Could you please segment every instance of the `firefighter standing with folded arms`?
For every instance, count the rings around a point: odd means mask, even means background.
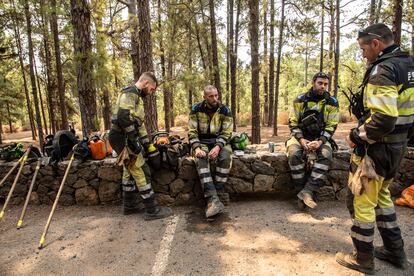
[[[407,267],[407,261],[400,229],[397,223],[395,210],[388,187],[396,173],[405,152],[407,141],[413,130],[414,114],[414,61],[407,52],[403,52],[398,45],[394,43],[392,31],[385,25],[378,22],[358,32],[358,42],[364,58],[366,58],[369,64],[361,86],[364,115],[359,120],[359,126],[351,130],[347,140],[350,147],[355,149],[351,157],[350,174],[351,179],[365,155],[369,156],[373,161],[378,180],[370,179],[366,188],[361,195],[353,195],[349,192],[347,203],[352,219],[351,236],[354,248],[353,254],[337,253],[336,258],[337,262],[346,267],[368,274],[375,274],[374,256],[403,269]],[[375,223],[383,240],[383,246],[374,248],[373,244]]]

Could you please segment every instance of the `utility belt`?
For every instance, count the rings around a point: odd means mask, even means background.
[[[379,142],[384,143],[398,143],[407,142],[408,140],[408,133],[402,133],[398,134],[395,134],[387,135],[381,138]]]

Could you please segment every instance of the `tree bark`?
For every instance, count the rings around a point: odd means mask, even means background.
[[[231,66],[230,70],[231,78],[231,107],[233,118],[234,123],[233,126],[233,131],[236,131],[237,125],[237,110],[236,106],[237,102],[237,95],[236,91],[237,87],[237,55],[239,32],[239,19],[241,8],[241,0],[238,0],[237,2],[236,21],[234,39],[231,40],[234,41],[234,50],[232,46],[231,51],[231,58],[230,62],[231,62],[230,66]]]
[[[226,80],[225,84],[226,88],[226,105],[229,105],[230,95],[230,58],[231,60],[230,53],[230,25],[230,17],[233,17],[233,0],[228,0],[227,3],[227,12],[226,29],[227,33],[226,48]],[[231,18],[231,21],[233,21],[233,18]]]
[[[3,127],[1,117],[0,119],[0,144],[3,144],[3,139],[2,141],[3,137],[2,138],[3,131]]]
[[[268,63],[267,50],[267,43],[268,39],[267,32],[268,25],[267,20],[267,10],[268,6],[267,4],[267,0],[266,0],[264,1],[263,2],[263,33],[264,31],[263,48],[264,53],[263,56],[263,70],[264,68],[263,77],[264,98],[263,119],[263,125],[267,125],[269,109],[268,100],[269,95],[268,94],[268,72],[267,68],[268,66],[267,61]]]
[[[193,64],[192,55],[192,44],[191,25],[191,20],[189,23],[188,30],[188,34],[187,32],[188,38],[188,65],[189,75],[193,75],[192,68]],[[191,110],[193,103],[193,85],[191,82],[187,82],[188,86],[188,100],[189,110]]]
[[[40,1],[41,16],[42,34],[43,38],[44,58],[42,61],[43,64],[45,64],[46,86],[46,91],[48,112],[49,116],[50,128],[51,133],[55,133],[57,130],[57,125],[56,116],[54,116],[56,111],[54,98],[53,93],[54,95],[54,78],[52,75],[51,54],[50,49],[51,47],[49,39],[49,30],[47,22],[48,22],[48,14],[46,14],[44,0]]]
[[[13,132],[12,122],[10,110],[10,105],[8,101],[6,101],[7,115],[9,126],[9,133],[12,134]]]
[[[166,73],[165,56],[165,50],[163,44],[163,34],[162,30],[161,13],[162,13],[161,8],[161,0],[158,0],[158,32],[159,42],[160,52],[161,72],[162,78],[164,82],[163,89],[162,87],[163,92],[164,106],[164,119],[165,129],[168,133],[170,130],[170,113],[169,92],[168,88],[169,87],[165,88],[167,79]]]
[[[379,0],[378,5],[376,9],[375,22],[376,23],[378,23],[380,18],[380,16],[382,5],[382,0]]]
[[[273,125],[274,115],[274,82],[275,78],[274,73],[275,66],[274,61],[275,61],[274,57],[275,47],[275,35],[274,31],[275,21],[275,7],[274,0],[270,0],[270,48],[269,53],[270,51],[269,64],[269,99],[268,118],[268,122],[267,126],[270,127]]]
[[[91,132],[99,130],[97,114],[96,93],[92,81],[93,81],[92,74],[93,65],[92,54],[92,47],[90,33],[91,10],[87,0],[71,0],[71,6],[72,22],[74,37],[74,54],[76,58],[77,88],[79,95],[79,103],[81,116],[83,137],[87,137]]]
[[[376,10],[376,0],[371,0],[370,2],[369,19],[369,25],[370,25],[374,24],[375,20]]]
[[[393,0],[393,21],[392,30],[394,37],[394,42],[399,45],[401,44],[401,33],[402,17],[402,13],[403,1],[401,0]]]
[[[338,92],[339,74],[339,69],[340,49],[340,0],[336,0],[336,40],[335,53],[335,57],[334,62],[335,60],[334,69],[335,74],[334,79],[334,89],[333,87],[334,92],[334,96],[337,97]]]
[[[141,68],[142,72],[150,71],[154,71],[152,55],[152,44],[151,35],[150,16],[149,1],[147,0],[138,1],[137,9],[138,7],[138,15],[140,30],[139,39],[140,45],[139,52],[140,56]],[[156,99],[154,95],[146,96],[144,99],[145,116],[146,126],[148,133],[152,133],[158,130],[158,126],[157,125],[158,119],[156,103]]]
[[[321,3],[321,13],[322,11],[321,20],[321,32],[320,49],[320,56],[319,71],[322,72],[323,72],[323,68],[324,52],[324,48],[323,50],[324,44],[324,27],[325,9],[325,5],[324,0],[322,0]]]
[[[37,83],[38,90],[40,103],[42,117],[44,125],[45,133],[47,136],[48,134],[48,128],[45,113],[43,101],[41,90],[41,84],[40,86],[39,76],[37,70],[36,59],[33,60],[35,74]]]
[[[32,136],[32,140],[36,140],[36,129],[34,121],[34,117],[32,109],[31,104],[30,98],[28,90],[26,75],[24,68],[23,59],[22,47],[20,37],[20,31],[17,20],[16,16],[17,16],[15,4],[13,0],[11,0],[11,3],[13,7],[14,13],[12,19],[13,17],[13,28],[16,42],[18,50],[19,60],[23,82],[23,86],[25,94],[27,108],[29,117],[29,121],[31,129]]]
[[[214,76],[214,84],[218,91],[219,99],[223,98],[222,97],[222,94],[220,78],[220,71],[218,57],[218,50],[217,41],[216,26],[215,13],[215,9],[214,0],[209,0],[210,18],[211,37],[212,51],[212,57]]]
[[[56,62],[56,67],[58,87],[59,102],[60,106],[61,122],[61,129],[68,129],[68,122],[65,101],[65,87],[62,69],[61,56],[60,43],[58,30],[57,17],[56,10],[57,12],[56,0],[51,0],[52,11],[51,16],[51,28],[53,33],[54,43],[55,58]]]
[[[260,106],[259,83],[259,40],[258,36],[259,32],[259,6],[258,1],[252,0],[248,0],[249,8],[249,27],[251,50],[251,82],[252,104],[252,144],[260,144]]]
[[[136,0],[130,0],[128,7],[128,17],[129,23],[131,26],[131,35],[130,39],[131,43],[131,54],[130,52],[131,57],[133,73],[134,80],[137,81],[139,78],[142,71],[140,63],[139,37],[139,26],[137,12],[137,5]]]
[[[333,0],[329,0],[329,8],[330,20],[330,24],[329,51],[329,72],[328,72],[330,76],[329,87],[328,91],[332,91],[332,78],[333,66],[332,68],[334,55],[335,35],[335,12]]]
[[[414,0],[412,0],[411,5],[411,29],[412,27],[411,34],[411,55],[414,55]]]
[[[277,60],[276,70],[275,91],[275,95],[274,114],[273,135],[276,136],[278,135],[277,125],[278,125],[277,119],[278,117],[278,105],[279,91],[280,73],[281,59],[281,55],[283,43],[283,34],[285,19],[285,0],[281,0],[281,17],[279,31],[278,49]]]
[[[206,62],[207,60],[208,74],[208,78],[210,79],[210,83],[214,83],[214,70],[212,66],[213,62],[211,45],[209,41],[208,32],[207,30],[203,33],[202,37],[206,46],[206,51],[207,57]],[[206,16],[204,11],[204,7],[203,0],[199,0],[202,17],[203,26],[207,26],[209,22],[207,22]],[[211,35],[211,31],[210,29],[210,33]]]
[[[29,52],[30,76],[32,89],[33,99],[35,107],[36,118],[39,137],[39,143],[41,148],[43,147],[43,143],[44,141],[43,136],[43,132],[41,119],[40,112],[38,104],[37,91],[33,60],[34,62],[34,55],[32,37],[31,15],[30,14],[28,0],[24,0],[24,7],[27,27],[28,45]]]

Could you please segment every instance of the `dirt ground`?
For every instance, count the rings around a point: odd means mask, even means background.
[[[174,216],[166,219],[148,222],[144,221],[142,214],[126,216],[121,216],[119,206],[67,207],[58,207],[46,240],[46,246],[41,251],[37,249],[39,239],[50,210],[50,206],[29,206],[25,221],[25,227],[17,231],[15,226],[22,206],[14,206],[6,212],[5,220],[0,222],[0,275],[213,275],[362,275],[337,265],[334,257],[336,252],[343,250],[351,250],[351,240],[349,236],[351,223],[343,202],[322,202],[317,210],[306,213],[297,211],[294,200],[267,199],[243,200],[230,203],[225,214],[214,222],[206,222],[199,207],[184,207],[174,208]],[[376,275],[414,275],[414,230],[412,209],[397,207],[397,212],[410,264],[409,270],[403,271],[392,267],[386,263],[376,260]],[[376,232],[375,243],[380,244],[380,238]]]

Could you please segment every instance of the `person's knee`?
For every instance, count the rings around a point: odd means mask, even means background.
[[[224,167],[229,168],[231,164],[232,159],[231,155],[231,151],[225,147],[223,148],[222,148],[219,154],[218,158],[218,162],[221,167]]]

